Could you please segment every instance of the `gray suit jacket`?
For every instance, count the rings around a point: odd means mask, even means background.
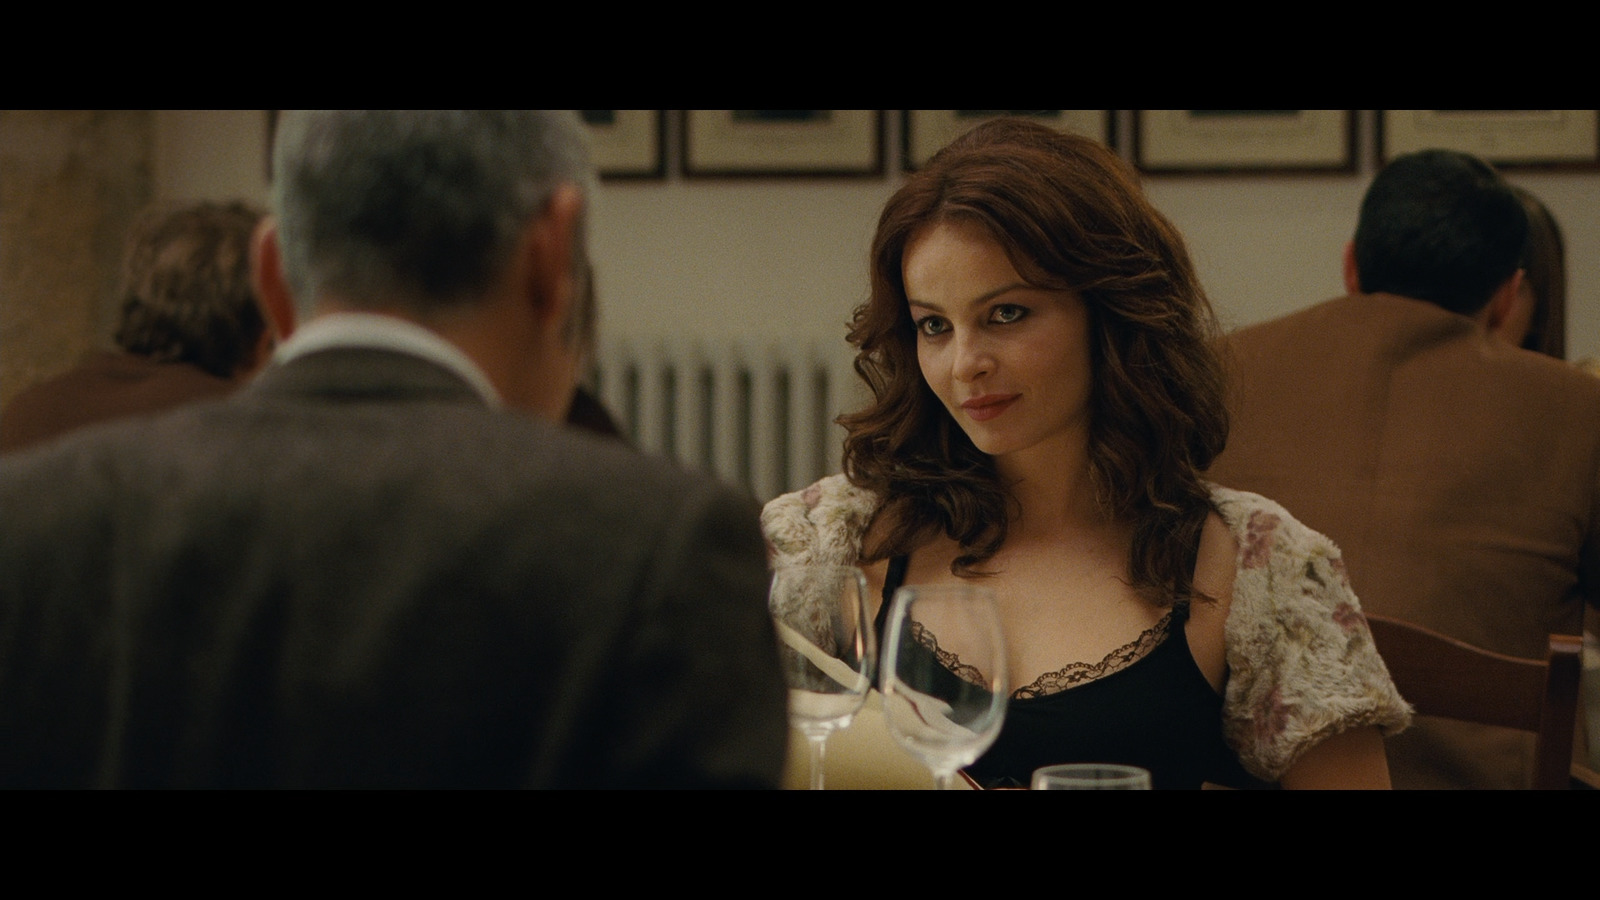
[[[785,700],[765,598],[765,557],[754,504],[726,488],[611,441],[489,408],[458,376],[422,359],[380,350],[320,351],[271,369],[240,395],[148,420],[96,428],[53,446],[0,459],[0,786],[212,787],[764,787],[777,785],[786,744]]]

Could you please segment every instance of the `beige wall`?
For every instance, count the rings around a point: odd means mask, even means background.
[[[842,343],[844,321],[866,292],[866,249],[880,206],[901,181],[897,173],[869,179],[689,180],[675,174],[660,182],[605,182],[596,201],[595,239],[604,335],[643,341],[683,334],[714,340],[755,335],[764,341]],[[99,298],[114,267],[113,237],[137,202],[146,198],[266,200],[266,116],[261,110],[138,112],[0,112],[0,400],[26,379],[66,365],[102,323]],[[1360,111],[1363,156],[1356,174],[1277,176],[1151,176],[1145,181],[1152,199],[1185,233],[1205,284],[1226,325],[1235,327],[1296,309],[1341,293],[1339,258],[1375,164],[1371,153],[1374,112]],[[1509,172],[1507,177],[1543,197],[1566,231],[1569,256],[1568,357],[1600,355],[1600,256],[1587,250],[1600,245],[1600,172]],[[886,117],[892,171],[899,144],[898,113]],[[670,171],[677,165],[675,136],[669,140]]]
[[[156,110],[152,150],[155,162],[156,196],[162,199],[243,199],[265,206],[267,199],[267,113],[259,110]]]

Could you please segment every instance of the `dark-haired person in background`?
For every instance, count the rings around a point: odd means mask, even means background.
[[[252,287],[249,257],[252,235],[264,213],[242,202],[161,204],[144,211],[129,233],[119,285],[120,315],[114,350],[95,349],[73,368],[21,391],[0,414],[0,453],[22,449],[89,425],[121,418],[151,414],[197,400],[212,399],[231,393],[264,362],[271,343]]]
[[[1226,342],[1235,369],[1234,430],[1211,475],[1220,483],[1273,496],[1340,545],[1365,609],[1414,622],[1504,654],[1543,658],[1549,632],[1580,633],[1585,605],[1600,600],[1600,383],[1562,361],[1497,338],[1515,318],[1529,316],[1523,269],[1529,224],[1519,197],[1488,164],[1466,154],[1431,149],[1397,158],[1380,171],[1368,189],[1345,261],[1346,296],[1234,332]],[[1390,741],[1390,763],[1396,788],[1515,788],[1527,785],[1532,742],[1520,733],[1421,719],[1414,728]]]

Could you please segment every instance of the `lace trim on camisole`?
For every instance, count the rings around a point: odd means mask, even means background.
[[[981,670],[973,666],[962,663],[955,653],[942,649],[938,644],[936,637],[919,622],[913,620],[909,623],[913,640],[933,654],[939,663],[962,680],[977,686],[987,688],[988,683]]]
[[[1035,698],[1062,691],[1082,683],[1099,679],[1126,668],[1147,655],[1164,641],[1172,624],[1175,610],[1169,610],[1160,620],[1128,643],[1110,652],[1098,663],[1075,662],[1055,671],[1043,674],[1029,684],[1014,691],[1011,696],[1015,699]]]
[[[1167,637],[1176,609],[1168,611],[1160,620],[1127,644],[1113,650],[1097,663],[1075,662],[1055,671],[1043,674],[1029,684],[1015,690],[1010,695],[1012,699],[1030,699],[1060,692],[1082,683],[1099,679],[1126,668],[1146,656]],[[940,648],[934,635],[918,623],[912,622],[912,638],[934,655],[942,665],[964,681],[982,687],[987,682],[979,669],[961,662],[955,653]]]

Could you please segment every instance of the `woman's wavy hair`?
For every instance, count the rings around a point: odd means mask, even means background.
[[[1090,467],[1097,500],[1108,513],[1134,528],[1128,573],[1134,587],[1161,605],[1189,598],[1200,530],[1214,506],[1202,475],[1225,444],[1228,428],[1223,367],[1216,353],[1217,323],[1178,230],[1147,201],[1131,168],[1102,144],[1024,119],[1003,117],[981,124],[940,151],[886,202],[871,249],[871,293],[852,318],[848,339],[857,347],[855,366],[875,398],[865,408],[838,418],[845,428],[844,469],[852,482],[887,498],[878,516],[885,527],[864,551],[870,560],[907,553],[937,528],[961,545],[951,571],[964,576],[996,553],[1006,537],[1011,500],[989,457],[976,448],[921,377],[902,269],[906,245],[920,232],[940,222],[975,223],[1003,247],[1016,271],[1033,287],[1077,292],[1089,308],[1093,381],[1090,400]]]

